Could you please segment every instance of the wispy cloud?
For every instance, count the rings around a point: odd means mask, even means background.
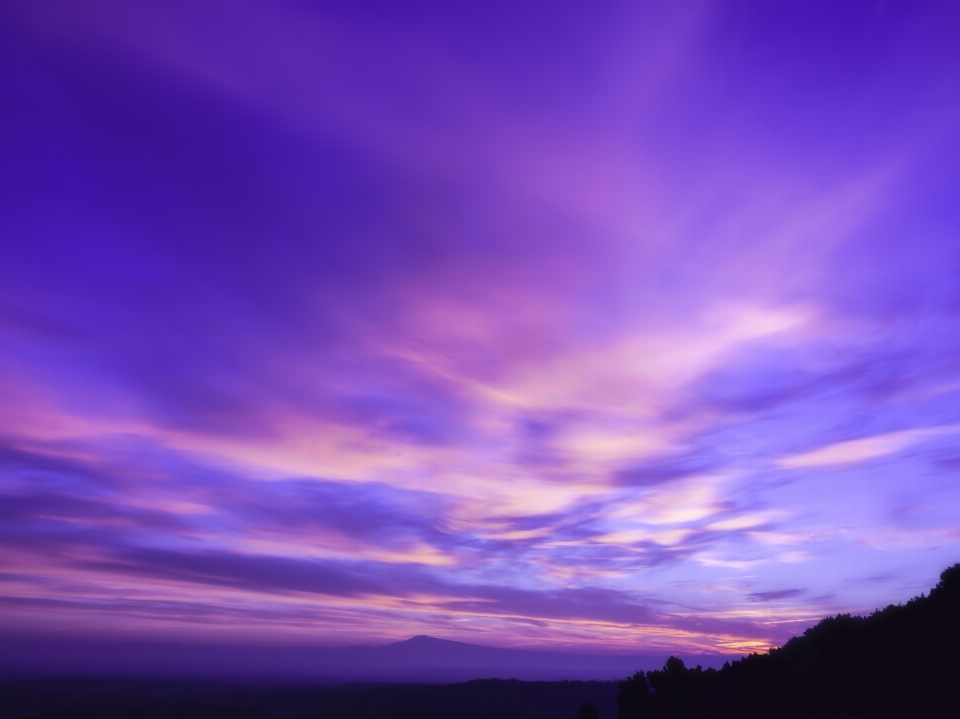
[[[790,456],[780,460],[779,465],[785,468],[800,468],[821,466],[853,464],[894,454],[927,438],[960,433],[960,425],[947,425],[949,426],[932,427],[888,433],[865,438],[840,442],[801,454]]]

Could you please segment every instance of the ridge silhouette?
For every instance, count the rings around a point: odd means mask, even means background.
[[[619,686],[618,719],[847,719],[882,717],[912,718],[957,716],[960,684],[960,563],[941,572],[940,580],[927,597],[922,594],[903,605],[891,605],[866,617],[843,614],[825,619],[767,654],[752,654],[718,669],[687,668],[679,658],[671,657],[661,670],[639,672]]]

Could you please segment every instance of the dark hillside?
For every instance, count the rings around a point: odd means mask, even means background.
[[[639,672],[620,686],[619,719],[794,719],[946,717],[960,714],[960,563],[944,571],[930,595],[917,597],[902,605],[892,605],[867,617],[844,615],[827,618],[768,654],[754,654],[715,670],[687,669],[680,660],[672,657],[661,671]]]

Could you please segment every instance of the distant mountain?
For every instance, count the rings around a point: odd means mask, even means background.
[[[359,670],[368,671],[376,670],[384,674],[420,674],[460,679],[475,678],[561,679],[610,679],[624,677],[635,671],[638,666],[656,666],[666,657],[654,656],[597,655],[499,648],[447,640],[421,635],[405,641],[374,647],[347,647],[337,653],[336,661],[347,663]],[[720,657],[710,657],[716,662],[722,661]]]
[[[600,655],[499,648],[447,640],[421,635],[404,641],[378,646],[319,647],[203,646],[176,644],[17,640],[6,636],[0,646],[0,675],[8,677],[40,677],[63,676],[224,679],[236,678],[264,683],[303,682],[339,683],[351,681],[400,681],[453,682],[487,678],[537,680],[587,679],[602,680],[623,679],[638,670],[662,666],[667,655]],[[706,666],[719,666],[729,656],[695,656],[695,661]]]

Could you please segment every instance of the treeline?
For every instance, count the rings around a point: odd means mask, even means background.
[[[679,658],[671,657],[660,671],[639,672],[621,684],[618,699],[618,719],[862,719],[884,717],[899,719],[960,716],[960,563],[944,571],[936,588],[901,605],[891,605],[866,617],[843,615],[827,618],[768,654],[753,654],[717,669],[687,668]]]

